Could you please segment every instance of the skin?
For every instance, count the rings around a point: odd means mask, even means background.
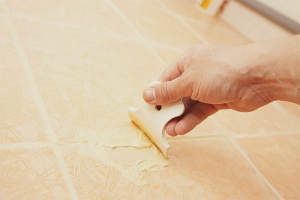
[[[222,109],[231,109],[242,112],[250,112],[277,100],[293,102],[300,105],[300,35],[292,37],[238,46],[228,45],[197,44],[189,49],[164,71],[159,79],[162,83],[146,88],[143,93],[143,97],[146,102],[153,105],[165,105],[183,99],[185,106],[185,111],[182,116],[174,119],[167,124],[166,130],[169,135],[173,136],[186,134],[211,115]],[[155,95],[151,95],[154,91]]]

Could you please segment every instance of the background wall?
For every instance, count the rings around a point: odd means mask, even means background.
[[[300,23],[300,1],[298,0],[256,0],[259,2],[273,9],[283,15],[299,23]]]

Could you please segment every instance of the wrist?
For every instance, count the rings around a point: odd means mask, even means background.
[[[300,70],[299,45],[300,37],[296,38],[292,37],[273,41],[268,41],[259,43],[255,43],[247,45],[244,48],[243,54],[246,55],[243,63],[239,71],[246,84],[250,87],[267,101],[269,102],[277,100],[288,101],[300,104]]]

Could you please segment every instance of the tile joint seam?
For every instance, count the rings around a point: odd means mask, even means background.
[[[15,29],[11,18],[8,9],[5,4],[5,0],[1,0],[2,7],[4,12],[5,18],[10,31],[12,37],[14,41],[16,50],[17,50],[21,63],[23,69],[26,77],[29,84],[34,97],[40,114],[47,132],[48,139],[51,141],[57,141],[57,139],[52,127],[51,123],[48,117],[46,109],[43,102],[36,84],[32,73],[27,60],[20,41],[17,33]]]
[[[300,133],[300,132],[284,132],[282,133],[278,133],[259,135],[253,135],[249,134],[245,135],[207,135],[197,136],[177,137],[172,138],[174,137],[167,138],[168,143],[169,142],[184,141],[205,140],[228,139],[248,139],[256,137],[271,137],[276,136],[295,135],[299,135]],[[56,142],[44,141],[42,142],[33,142],[13,143],[6,143],[0,144],[0,149],[21,149],[32,148],[53,147],[51,148],[58,147],[79,147],[78,142],[81,142],[79,141],[58,141]]]
[[[43,119],[45,127],[47,130],[47,135],[49,140],[54,142],[57,141],[56,134],[55,134],[49,118],[44,104],[41,97],[30,68],[28,63],[23,49],[17,33],[16,31],[9,12],[5,2],[4,0],[0,0],[1,4],[7,24],[14,42],[21,61],[22,66],[26,77],[28,81],[37,104],[39,109],[40,114]],[[67,186],[70,193],[74,200],[75,199],[79,199],[78,195],[74,186],[74,185],[64,161],[64,159],[59,149],[59,147],[51,147],[56,157]]]
[[[166,13],[167,13],[171,14],[174,18],[176,20],[185,27],[194,35],[199,39],[205,44],[208,44],[208,42],[200,35],[193,29],[183,20],[182,20],[180,16],[179,16],[174,12],[167,7],[163,2],[159,1],[159,2],[164,8]],[[141,38],[145,40],[145,39],[135,26],[131,23],[129,19],[127,19],[119,8],[110,0],[105,0],[111,4],[111,5],[119,14],[132,28],[133,29],[138,33]],[[158,54],[153,48],[147,44],[147,47],[152,50],[153,53],[164,63],[168,66],[169,66]]]
[[[93,33],[107,36],[115,38],[122,40],[131,41],[142,43],[148,43],[158,47],[167,49],[175,51],[179,51],[181,52],[185,50],[185,48],[172,46],[167,44],[156,41],[151,40],[143,38],[137,38],[139,39],[133,38],[131,38],[127,36],[118,35],[116,34],[103,31],[100,30],[87,28],[76,25],[70,24],[61,24],[58,22],[46,20],[35,16],[25,17],[27,16],[22,14],[18,14],[14,16],[13,17],[13,18],[17,18],[31,22],[33,22],[37,21],[41,23],[51,24],[52,25],[61,27],[66,28],[79,30]]]
[[[134,24],[133,25],[129,19],[127,19],[127,18],[119,8],[112,2],[110,1],[112,0],[106,0],[106,2],[108,2],[116,11],[123,20],[126,21],[127,24],[138,34],[142,41],[144,41],[148,49],[151,50],[154,55],[163,63],[167,66],[169,65],[163,60],[161,56],[159,56],[157,52],[153,49],[153,47],[149,45],[147,41],[137,28],[136,28]]]
[[[164,2],[159,1],[163,6],[168,13],[170,14],[179,22],[184,26],[199,39],[204,43],[202,44],[209,44],[209,42],[196,31],[186,23],[184,19],[182,19],[182,16],[176,13],[169,8],[167,6]]]
[[[231,139],[229,139],[230,141],[233,145],[239,152],[250,165],[263,180],[276,195],[280,200],[284,200],[282,196],[279,193],[271,184],[258,169],[254,164],[248,157],[248,156],[245,155],[242,150],[238,145],[236,142]]]

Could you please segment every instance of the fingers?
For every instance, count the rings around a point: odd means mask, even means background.
[[[189,82],[191,82],[189,78],[185,78],[183,73],[185,68],[189,65],[189,59],[187,59],[189,54],[190,50],[189,48],[185,53],[180,56],[178,60],[169,66],[162,74],[159,79],[162,83],[151,86],[145,89],[143,93],[143,97],[145,101],[150,104],[156,105],[160,105],[169,104],[174,102],[182,98],[190,95],[192,91],[192,87],[189,87]]]
[[[168,135],[173,136],[177,136],[177,133],[175,131],[175,127],[180,120],[188,113],[189,113],[192,108],[193,110],[193,107],[199,102],[194,100],[193,100],[189,97],[185,97],[187,98],[183,98],[183,102],[185,107],[185,110],[182,116],[172,119],[166,126],[166,131]]]
[[[143,97],[145,101],[146,102],[153,105],[163,105],[172,103],[181,99],[184,97],[191,96],[192,90],[192,89],[189,84],[189,81],[187,80],[182,76],[179,77],[171,81],[164,82],[157,84],[156,84],[145,89],[143,93]]]
[[[198,102],[195,106],[178,121],[174,128],[174,132],[171,132],[172,136],[177,135],[183,135],[189,132],[208,117],[214,114],[218,111],[213,105],[204,103]],[[175,124],[171,125],[174,126],[174,125]]]
[[[188,50],[184,53],[174,62],[162,73],[159,79],[159,81],[163,82],[170,81],[180,76],[184,71],[184,64],[186,59],[187,53],[188,55],[189,50]]]
[[[225,104],[213,104],[214,107],[218,110],[229,109],[229,107]]]
[[[166,125],[166,129],[165,129],[168,135],[173,136],[177,136],[177,133],[175,131],[175,127],[178,122],[179,122],[182,117],[178,117],[173,119]]]
[[[182,73],[180,69],[179,68],[178,64],[178,60],[177,60],[173,63],[163,72],[158,80],[161,82],[171,81],[172,80],[180,76],[181,76]]]

